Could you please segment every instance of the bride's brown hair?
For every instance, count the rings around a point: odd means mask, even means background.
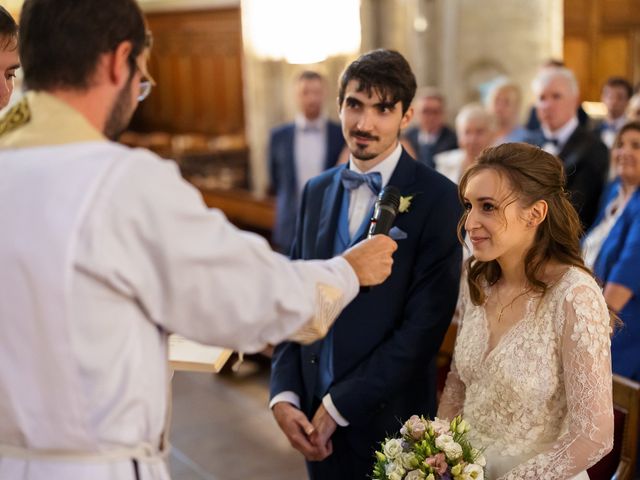
[[[564,187],[565,181],[563,165],[557,158],[537,147],[522,143],[509,143],[485,149],[480,155],[477,162],[464,173],[459,184],[459,197],[464,206],[464,193],[470,178],[485,170],[494,170],[502,177],[507,179],[511,188],[511,197],[525,209],[538,201],[543,200],[548,204],[547,216],[538,226],[533,244],[525,256],[525,275],[533,291],[545,294],[549,285],[542,280],[545,265],[552,260],[564,265],[576,267],[592,275],[591,271],[586,267],[582,258],[579,240],[583,231],[578,215],[571,203]],[[496,260],[481,263],[472,256],[466,262],[467,278],[471,300],[476,306],[485,303],[485,293],[484,286],[494,284],[501,277],[501,268]],[[460,221],[458,227],[458,234],[461,239],[467,215],[465,212]]]

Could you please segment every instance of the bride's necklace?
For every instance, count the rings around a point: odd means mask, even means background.
[[[528,289],[529,290],[527,286],[523,286],[521,292],[516,295],[513,298],[510,302],[505,305],[503,305],[500,299],[499,289],[496,289],[496,299],[498,306],[499,311],[498,315],[497,322],[500,323],[505,310],[513,305],[516,300],[527,293]]]

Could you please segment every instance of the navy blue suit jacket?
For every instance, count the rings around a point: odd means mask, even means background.
[[[416,153],[417,160],[426,165],[435,168],[435,165],[433,157],[437,154],[445,151],[457,149],[458,146],[456,133],[447,126],[444,125],[439,135],[430,152],[425,149],[421,149],[418,138],[419,136],[419,127],[412,127],[405,132],[404,136],[409,142]]]
[[[269,155],[268,159],[271,188],[276,195],[276,223],[273,230],[272,241],[280,251],[288,253],[295,233],[295,222],[299,205],[298,190],[298,181],[294,151],[295,123],[289,123],[273,129],[270,136]],[[326,157],[324,165],[324,170],[336,165],[340,154],[344,146],[344,139],[340,125],[331,121],[327,121],[327,138]]]
[[[596,135],[589,131],[584,127],[578,126],[561,150],[558,155],[564,164],[566,179],[566,187],[571,195],[570,199],[579,214],[581,222],[586,230],[592,225],[597,213],[600,199],[606,183],[609,163],[609,154],[607,148]],[[541,130],[531,131],[526,141],[529,143],[540,146],[544,146],[544,137]]]
[[[403,196],[416,194],[408,212],[398,214],[394,226],[405,232],[408,238],[399,240],[391,275],[384,283],[358,295],[339,316],[333,327],[334,382],[328,390],[336,408],[351,424],[347,427],[350,446],[365,455],[371,455],[378,442],[399,429],[401,420],[413,414],[435,415],[435,358],[454,311],[459,285],[461,262],[461,247],[456,235],[456,226],[461,214],[455,185],[439,173],[414,160],[404,151],[388,184],[399,188]],[[343,190],[339,172],[347,166],[343,165],[326,172],[308,182],[304,191],[295,242],[292,249],[294,259],[326,259],[332,256]],[[311,418],[316,401],[313,397],[318,370],[318,357],[321,341],[308,346],[289,343],[280,344],[275,350],[272,362],[271,397],[283,391],[293,391],[301,397],[302,410]]]

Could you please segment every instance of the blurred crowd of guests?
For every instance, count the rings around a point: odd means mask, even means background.
[[[581,106],[579,87],[574,73],[559,61],[550,61],[542,65],[532,83],[534,102],[527,114],[527,123],[521,124],[523,93],[517,84],[504,78],[494,82],[483,103],[468,103],[457,112],[454,129],[446,124],[447,108],[445,94],[433,88],[419,89],[414,101],[415,123],[403,132],[401,140],[404,147],[416,160],[437,170],[455,183],[486,147],[509,142],[524,142],[536,145],[561,159],[565,168],[567,194],[578,212],[585,231],[583,242],[586,260],[602,284],[608,304],[619,314],[624,324],[622,331],[613,337],[614,371],[640,381],[640,357],[633,352],[640,342],[640,226],[640,84],[633,88],[628,80],[617,76],[609,78],[602,87],[601,101],[606,108],[606,116],[598,119],[591,119]],[[293,235],[300,193],[307,180],[334,165],[348,159],[339,125],[329,120],[322,108],[326,95],[326,79],[314,72],[303,72],[296,81],[296,97],[299,112],[294,122],[273,129],[270,140],[269,165],[272,191],[277,197],[277,222],[273,239],[277,248],[284,253],[288,252]]]

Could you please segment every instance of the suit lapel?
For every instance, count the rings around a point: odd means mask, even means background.
[[[569,175],[572,173],[582,154],[582,150],[584,149],[581,127],[578,126],[561,150],[558,155],[562,159],[566,174]]]
[[[295,145],[294,141],[295,131],[295,124],[292,124],[286,132],[284,140],[286,147],[285,151],[289,152],[288,159],[289,167],[291,174],[290,176],[292,183],[291,187],[293,192],[297,192],[298,175],[296,166],[295,153]]]
[[[324,169],[326,170],[331,168],[335,166],[334,164],[335,160],[333,160],[335,156],[334,151],[334,133],[331,122],[327,120],[325,124],[325,130],[326,140],[325,142],[326,146],[326,150],[324,162]]]
[[[324,192],[321,204],[321,211],[319,220],[316,244],[316,250],[317,258],[323,259],[332,257],[338,218],[342,201],[344,188],[342,186],[340,174],[346,165],[341,166],[343,167],[337,169],[330,184]]]

